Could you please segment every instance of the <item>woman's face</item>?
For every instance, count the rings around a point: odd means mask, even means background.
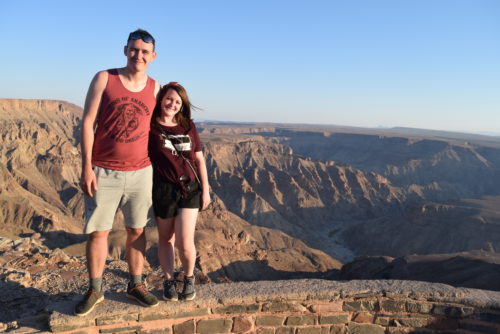
[[[166,116],[170,118],[175,116],[181,109],[182,105],[182,100],[179,94],[173,89],[168,89],[162,100],[161,108],[162,114],[162,116]]]

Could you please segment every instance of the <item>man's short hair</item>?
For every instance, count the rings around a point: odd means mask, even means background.
[[[137,29],[129,34],[127,42],[127,45],[132,40],[142,39],[144,42],[153,44],[153,51],[155,48],[155,40],[153,36],[147,31],[142,29]]]

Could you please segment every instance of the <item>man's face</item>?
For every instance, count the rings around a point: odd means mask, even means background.
[[[141,38],[136,40],[129,40],[128,45],[124,47],[124,52],[127,57],[127,65],[129,68],[139,72],[146,71],[147,68],[150,62],[154,60],[156,56],[156,53],[153,48],[153,44],[144,42]]]

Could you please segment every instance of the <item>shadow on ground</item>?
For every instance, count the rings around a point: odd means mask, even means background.
[[[384,257],[361,257],[343,266],[339,276],[341,280],[364,279],[389,279],[423,281],[448,284],[457,287],[462,287],[500,291],[500,254],[486,251],[471,251],[453,254],[411,255],[395,259]]]
[[[301,279],[306,278],[331,279],[336,279],[338,276],[338,270],[331,270],[324,272],[294,272],[279,270],[275,269],[268,265],[268,261],[264,260],[250,260],[246,261],[235,261],[213,272],[207,274],[213,282],[217,282],[224,281],[228,276],[233,281],[248,281],[271,280]]]

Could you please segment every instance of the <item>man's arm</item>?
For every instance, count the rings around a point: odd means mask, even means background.
[[[82,164],[81,187],[84,193],[92,197],[97,189],[97,181],[96,176],[92,168],[92,150],[94,142],[94,128],[102,95],[107,83],[108,77],[108,73],[105,71],[101,71],[95,75],[91,83],[86,97],[82,123],[81,145],[82,155]]]

